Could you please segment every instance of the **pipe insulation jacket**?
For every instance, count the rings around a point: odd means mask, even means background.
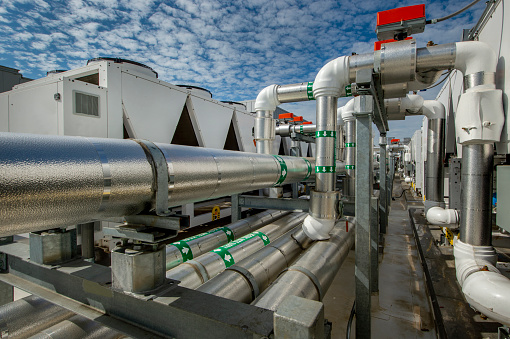
[[[296,230],[291,230],[271,244],[261,249],[251,256],[243,260],[237,264],[228,268],[224,271],[198,288],[197,290],[202,292],[245,303],[250,303],[276,279],[281,272],[292,264],[302,251],[311,245],[312,240],[305,235],[303,229]]]
[[[268,210],[257,214],[235,222],[223,227],[219,227],[207,232],[187,238],[166,246],[166,270],[169,270],[187,261],[200,256],[205,253],[237,239],[269,223],[279,219],[291,213],[290,211]],[[185,247],[189,250],[183,253]]]
[[[299,296],[304,298],[321,301],[323,297],[329,288],[334,278],[348,254],[354,242],[355,226],[355,218],[349,218],[348,225],[348,230],[346,230],[346,221],[342,220],[338,221],[333,229],[330,239],[325,241],[318,241],[311,246],[282,274],[277,278],[275,282],[256,299],[252,304],[256,306],[274,311],[285,298],[291,295]]]
[[[154,162],[137,141],[128,140],[38,135],[10,133],[0,133],[0,231],[0,237],[22,233],[66,226],[110,218],[136,214],[155,207],[156,174]],[[166,144],[152,144],[163,155],[168,169],[168,203],[169,207],[305,180],[314,173],[314,163],[303,158],[257,154]]]
[[[41,331],[28,339],[67,339],[72,338],[76,339],[78,338],[99,339],[115,339],[126,338],[126,336],[97,322],[88,319],[78,315],[76,315],[70,318]]]
[[[1,306],[0,307],[0,329],[1,337],[16,338],[26,338],[36,334],[47,328],[72,317],[74,313],[51,303],[41,298],[32,295]]]
[[[180,281],[179,285],[183,287],[194,289],[211,279],[222,272],[227,268],[244,259],[275,240],[288,231],[301,224],[307,213],[293,213],[265,226],[258,230],[207,253],[193,260],[190,260],[166,272],[166,278]]]

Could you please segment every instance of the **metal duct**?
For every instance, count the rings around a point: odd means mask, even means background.
[[[188,238],[181,240],[174,244],[169,244],[166,248],[166,270],[169,270],[192,258],[196,258],[207,252],[219,247],[229,242],[239,238],[253,231],[290,213],[289,211],[268,210],[249,217],[235,222],[223,227],[216,228],[210,231]],[[181,249],[183,241],[189,248],[191,254],[183,255]]]
[[[290,295],[294,295],[314,300],[321,300],[328,289],[351,248],[354,243],[355,223],[355,219],[350,219],[348,229],[346,232],[345,220],[338,221],[331,233],[331,239],[324,241],[319,241],[314,244],[300,256],[298,260],[283,274],[264,292],[252,304],[259,307],[271,310],[275,310],[282,301]]]
[[[257,251],[276,239],[286,232],[292,229],[301,223],[305,217],[307,213],[292,213],[264,227],[237,240],[199,257],[194,260],[188,261],[166,272],[166,278],[180,281],[179,285],[185,287],[194,289],[206,282],[237,262],[239,262]]]
[[[115,339],[126,338],[126,336],[114,330],[100,324],[94,321],[90,320],[78,315],[74,316],[61,322],[41,331],[37,334],[29,338],[32,339],[65,339],[74,338],[103,339]]]
[[[45,329],[69,318],[73,316],[74,313],[35,296],[29,296],[7,304],[0,307],[0,333],[2,338],[26,338],[36,334]]]
[[[199,291],[229,299],[245,303],[250,303],[276,279],[281,272],[294,262],[299,254],[312,243],[311,239],[307,237],[303,230],[291,230],[271,244],[258,251],[253,255],[247,258],[235,265],[230,267],[226,270],[197,289]]]
[[[136,141],[128,140],[54,136],[7,133],[0,133],[0,189],[3,193],[0,197],[0,237],[22,233],[66,226],[110,218],[136,214],[155,206],[156,169],[155,162]],[[175,145],[152,144],[154,149],[161,152],[167,161],[168,173],[168,207],[284,184],[306,180],[313,172],[314,164],[303,158],[276,156]]]
[[[461,176],[462,180],[461,199],[460,227],[459,238],[462,242],[470,245],[481,246],[487,246],[491,245],[492,231],[492,182],[493,160],[493,144],[472,144],[470,145],[463,145],[462,150]]]

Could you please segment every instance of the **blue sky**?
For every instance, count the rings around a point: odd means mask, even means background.
[[[320,68],[331,59],[354,52],[360,54],[372,51],[375,35],[376,12],[383,10],[422,3],[424,1],[363,1],[341,0],[333,1],[255,0],[233,1],[198,0],[182,0],[159,2],[148,0],[78,0],[62,1],[28,0],[0,0],[0,65],[20,69],[25,77],[38,78],[45,76],[46,71],[57,69],[71,69],[85,65],[88,59],[101,56],[126,58],[143,63],[154,68],[162,79],[171,83],[196,85],[210,89],[215,99],[237,101],[254,99],[260,90],[270,84],[283,84],[312,81]],[[435,25],[428,25],[425,32],[415,36],[420,47],[430,40],[439,43],[459,41],[463,28],[471,28],[483,11],[485,4],[481,2],[468,11],[454,18]],[[427,19],[437,18],[451,13],[472,1],[425,1]],[[410,136],[421,124],[421,118],[415,118],[405,122],[392,122],[390,135],[399,137]],[[315,103],[286,104],[282,107],[315,122]],[[439,88],[421,94],[428,99],[434,99]]]

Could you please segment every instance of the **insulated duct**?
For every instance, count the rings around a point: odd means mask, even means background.
[[[168,203],[162,205],[170,207],[305,180],[313,173],[313,163],[303,158],[267,155],[211,149],[128,140],[4,133],[0,133],[0,189],[3,193],[0,197],[0,236],[4,236],[72,225],[115,217],[137,214],[145,210],[157,207],[156,194],[158,183],[167,188]],[[156,173],[160,172],[159,182]],[[159,192],[165,194],[166,189]]]

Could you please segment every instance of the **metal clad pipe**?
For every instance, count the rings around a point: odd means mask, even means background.
[[[256,116],[255,120],[254,133],[254,138],[256,142],[256,152],[260,154],[273,154],[273,142],[275,138],[275,122],[273,118],[273,111],[267,110],[258,110]]]
[[[448,43],[439,45],[423,47],[424,48],[418,48],[416,52],[416,70],[419,72],[425,71],[440,70],[453,69],[455,63],[456,53],[456,47],[455,43]]]
[[[309,86],[310,82],[303,82],[303,83],[284,85],[278,86],[277,90],[278,100],[281,104],[282,103],[305,101],[311,100],[311,99],[308,93]],[[313,100],[313,93],[312,98]]]
[[[487,246],[491,245],[492,231],[492,188],[493,154],[494,152],[492,144],[474,144],[472,145],[463,145],[462,150],[461,175],[462,181],[461,197],[460,230],[460,240],[465,243],[478,246]]]
[[[317,99],[316,146],[317,153],[316,157],[316,186],[315,190],[318,192],[330,192],[335,190],[336,174],[333,170],[336,164],[335,153],[335,148],[337,124],[337,98],[330,96],[320,96]],[[320,173],[317,169],[323,169]]]
[[[27,338],[49,327],[73,316],[74,313],[35,296],[29,296],[7,304],[0,307],[0,333],[5,333],[10,338]]]
[[[356,71],[364,69],[373,69],[374,65],[374,53],[366,53],[368,54],[355,55],[349,56],[349,77],[351,82],[356,82]]]
[[[249,240],[238,239],[237,241],[231,243],[227,254],[229,258],[221,257],[226,252],[219,252],[220,254],[213,252],[209,252],[193,260],[180,265],[166,272],[166,278],[180,281],[180,286],[194,289],[220,273],[227,268],[226,260],[229,259],[229,266],[242,260],[254,253],[265,246],[264,241],[258,236],[253,236],[253,233],[246,236]],[[272,242],[286,232],[300,224],[306,216],[306,213],[293,213],[263,227],[258,231],[265,235]]]
[[[320,300],[322,296],[326,293],[354,242],[355,222],[349,224],[349,229],[346,233],[345,226],[345,220],[341,220],[335,226],[331,234],[331,239],[324,241],[319,241],[314,244],[299,257],[295,263],[252,303],[253,305],[270,310],[276,310],[277,306],[289,295],[294,295],[315,300]]]
[[[350,120],[345,122],[346,136],[345,134],[346,141],[345,156],[346,162],[345,160],[346,175],[344,179],[343,190],[342,194],[346,197],[354,198],[355,194],[355,175],[356,153],[356,120]]]
[[[261,249],[251,256],[247,258],[223,272],[200,287],[197,290],[210,294],[245,303],[250,303],[261,292],[266,289],[273,280],[277,278],[278,274],[292,263],[303,250],[303,245],[295,239],[306,240],[308,239],[301,228],[299,231],[292,230],[288,232],[273,243]]]
[[[443,164],[445,144],[444,131],[445,119],[428,119],[427,151],[427,183],[425,191],[425,195],[427,200],[444,203],[444,191]]]
[[[181,240],[180,242],[185,242],[191,250],[192,258],[198,257],[205,253],[225,244],[229,242],[226,231],[231,231],[232,235],[231,239],[237,239],[253,231],[290,213],[290,211],[282,211],[268,210],[230,224],[193,237]],[[166,248],[166,269],[169,270],[177,266],[186,261],[178,247],[174,245],[170,244]]]

